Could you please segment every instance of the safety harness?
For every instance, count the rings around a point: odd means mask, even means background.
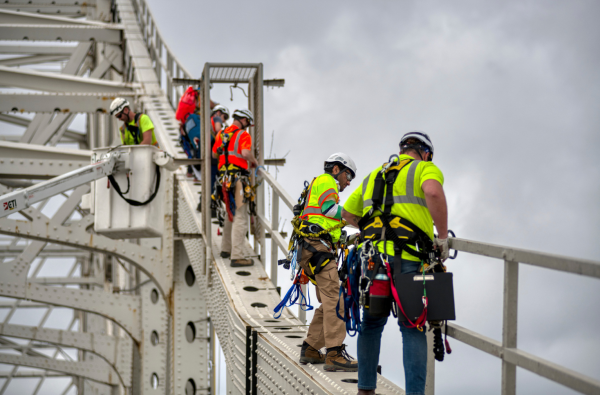
[[[296,204],[293,208],[294,217],[291,222],[293,229],[288,248],[288,254],[286,258],[278,260],[278,265],[282,265],[284,269],[291,269],[291,277],[293,284],[275,310],[274,318],[278,318],[284,306],[293,306],[300,298],[300,307],[304,310],[312,310],[313,308],[310,304],[310,296],[306,297],[302,294],[301,284],[305,284],[309,281],[316,285],[315,275],[319,273],[331,260],[335,260],[337,255],[329,233],[346,225],[345,220],[334,226],[326,229],[317,224],[311,223],[301,218],[307,203],[308,194],[316,178],[310,184],[305,180],[304,188]],[[311,273],[309,273],[300,267],[299,263],[302,259],[302,254],[304,250],[313,254],[308,263]],[[319,251],[306,240],[321,243],[326,247],[326,251]]]
[[[224,158],[224,163],[215,181],[214,189],[215,193],[211,197],[211,209],[217,210],[217,217],[220,226],[224,226],[225,214],[232,223],[236,212],[235,191],[235,186],[238,180],[242,183],[242,188],[244,197],[242,202],[249,204],[249,212],[251,216],[256,216],[256,203],[255,201],[257,185],[252,186],[250,178],[250,173],[246,170],[238,167],[229,163],[229,153],[228,146],[233,139],[231,139],[229,133],[222,132],[222,147]],[[237,132],[244,132],[239,128],[234,134]],[[219,204],[223,201],[223,205]]]
[[[141,117],[142,113],[137,113],[134,118],[134,121],[135,125],[131,125],[127,123],[126,122],[125,127],[129,132],[132,136],[134,140],[136,145],[139,145],[142,141],[143,139],[140,132],[140,128],[139,121]]]

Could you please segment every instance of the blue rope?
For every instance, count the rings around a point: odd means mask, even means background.
[[[310,303],[310,294],[307,289],[308,301],[301,288],[301,284],[298,282],[302,271],[299,271],[292,285],[285,295],[280,303],[275,307],[274,311],[273,318],[276,319],[280,318],[284,308],[286,307],[290,307],[297,303],[298,299],[300,299],[299,305],[301,310],[308,311],[315,309]]]
[[[261,165],[262,166],[258,166],[255,170],[254,178],[255,177],[256,179],[258,171],[261,168],[266,171],[265,167]]]
[[[340,287],[340,296],[343,296],[344,304],[344,318],[339,313],[339,301],[336,307],[336,313],[339,318],[345,321],[346,326],[346,330],[349,336],[353,337],[361,331],[361,322],[359,298],[359,289],[358,284],[359,280],[359,276],[357,276],[357,262],[358,262],[356,249],[350,249],[347,258],[348,276],[350,291],[350,295],[348,294],[348,290],[342,284]]]

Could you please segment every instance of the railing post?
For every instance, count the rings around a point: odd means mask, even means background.
[[[435,391],[435,356],[433,352],[433,346],[434,336],[432,330],[428,330],[426,333],[427,343],[427,371],[426,380],[425,395],[434,395]]]
[[[271,224],[271,267],[270,274],[271,280],[275,287],[277,287],[278,252],[278,247],[274,240],[274,233],[278,231],[279,225],[279,196],[276,191],[272,189],[272,201]]]
[[[517,345],[517,326],[518,304],[518,262],[505,259],[503,309],[503,330],[502,343],[504,348],[511,348],[516,349]],[[502,395],[516,395],[516,365],[503,360],[502,363]]]

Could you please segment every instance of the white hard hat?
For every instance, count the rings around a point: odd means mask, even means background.
[[[353,178],[355,178],[357,169],[354,162],[347,154],[339,152],[340,153],[335,153],[330,156],[325,162],[326,168],[329,163],[331,168],[334,164],[339,164],[350,170],[352,174],[351,174]]]
[[[125,107],[129,106],[129,102],[125,99],[120,97],[115,99],[114,99],[110,106],[110,114],[111,116],[117,114],[122,111]]]
[[[227,116],[228,119],[230,115],[230,114],[228,109],[224,106],[219,104],[214,107],[211,112],[211,115],[218,111],[220,111]],[[225,120],[227,120],[226,118]]]
[[[235,117],[246,118],[250,122],[250,126],[254,126],[254,119],[253,115],[251,111],[247,109],[238,109],[234,111],[233,116]]]
[[[430,151],[432,158],[434,153],[434,147],[430,138],[426,133],[419,131],[414,131],[407,133],[401,138],[400,145],[401,150],[405,146],[411,148],[418,148],[416,147],[411,147],[405,144],[404,144],[406,140],[411,139],[416,139],[422,142],[422,148]]]

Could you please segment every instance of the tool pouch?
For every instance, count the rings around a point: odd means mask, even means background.
[[[394,260],[393,281],[406,316],[412,321],[416,320],[420,316],[423,311],[423,296],[425,290],[428,299],[427,314],[427,321],[456,320],[453,287],[453,277],[452,273],[417,273],[401,274],[401,259],[398,257]],[[399,322],[404,322],[408,319],[402,314],[398,314],[398,318]]]

